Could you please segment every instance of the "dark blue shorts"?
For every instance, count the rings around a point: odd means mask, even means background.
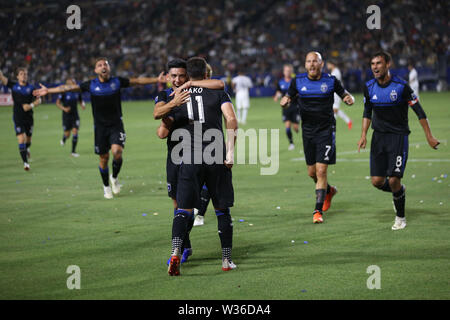
[[[370,155],[370,172],[371,176],[390,177],[392,176],[402,178],[405,170],[408,157],[409,142],[408,135],[403,135],[388,133],[382,133],[374,131],[372,137]]]

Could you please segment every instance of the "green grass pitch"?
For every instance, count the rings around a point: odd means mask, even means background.
[[[329,182],[340,190],[321,226],[311,223],[315,199],[314,184],[307,175],[300,142],[301,135],[294,134],[296,149],[289,152],[279,108],[270,98],[252,99],[247,124],[241,128],[279,128],[280,164],[278,174],[271,176],[260,176],[260,165],[237,165],[232,169],[236,203],[231,212],[234,219],[234,241],[233,258],[239,268],[230,272],[221,271],[221,255],[216,218],[210,206],[203,227],[194,227],[191,236],[194,252],[188,263],[182,265],[180,277],[168,277],[166,264],[171,244],[172,202],[167,196],[165,178],[166,145],[155,134],[158,123],[152,118],[153,102],[123,102],[123,110],[127,140],[121,174],[122,193],[112,200],[104,199],[98,168],[98,158],[94,153],[91,109],[80,110],[81,124],[78,148],[79,158],[70,157],[71,141],[61,148],[59,141],[62,135],[61,112],[55,105],[41,105],[34,110],[35,127],[31,152],[32,159],[30,173],[23,170],[13,129],[11,107],[0,107],[0,253],[0,299],[222,299],[449,299],[450,217],[450,178],[445,178],[450,172],[450,152],[447,141],[450,137],[450,93],[421,93],[421,99],[435,136],[442,141],[438,151],[430,149],[414,113],[410,111],[410,152],[404,180],[407,190],[407,229],[391,231],[394,217],[390,195],[372,188],[369,179],[369,152],[356,153],[356,144],[360,135],[363,96],[356,94],[356,103],[353,107],[341,106],[354,120],[353,130],[348,130],[342,120],[338,119],[337,134],[338,164],[329,168]],[[69,265],[78,265],[81,271],[81,290],[68,290],[66,283],[70,275],[65,272]],[[366,285],[369,265],[378,265],[381,271],[381,289],[369,290]]]

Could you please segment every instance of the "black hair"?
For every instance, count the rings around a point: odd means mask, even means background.
[[[388,63],[391,62],[392,59],[390,54],[388,52],[384,51],[379,51],[372,55],[370,60],[372,61],[375,57],[383,57],[383,58],[387,64]]]
[[[186,64],[188,76],[192,79],[204,79],[205,75],[207,71],[207,63],[205,59],[200,57],[193,57],[188,60]]]
[[[167,73],[170,69],[175,68],[182,68],[186,69],[186,61],[182,59],[178,58],[175,58],[167,63]]]

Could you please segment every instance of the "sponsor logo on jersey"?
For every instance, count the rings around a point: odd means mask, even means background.
[[[302,91],[307,91],[307,89],[304,85],[301,90]]]
[[[101,90],[100,87],[97,86],[94,90],[96,91],[100,91]]]
[[[377,97],[375,93],[372,98],[372,100],[377,100]]]

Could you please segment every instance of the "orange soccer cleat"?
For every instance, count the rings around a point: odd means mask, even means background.
[[[331,203],[332,199],[335,195],[337,193],[337,189],[335,186],[331,186],[330,188],[330,192],[326,195],[324,203],[322,209],[323,212],[325,212],[331,207]]]
[[[323,223],[323,217],[321,212],[317,210],[315,210],[313,216],[313,223]]]
[[[168,270],[168,274],[171,276],[179,276],[180,274],[180,257],[177,255],[172,255],[170,259]]]

